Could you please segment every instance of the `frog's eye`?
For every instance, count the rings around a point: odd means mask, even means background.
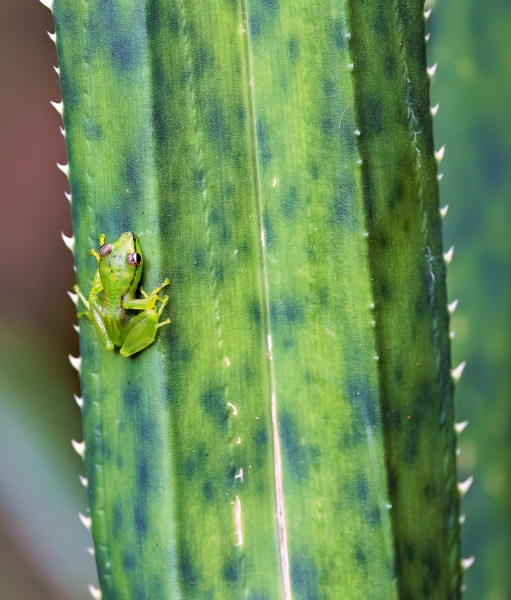
[[[142,258],[140,254],[136,252],[132,252],[134,253],[129,253],[127,256],[127,263],[131,266],[137,266],[141,264],[142,260]]]
[[[99,256],[102,257],[108,256],[112,251],[112,245],[110,244],[105,244],[101,246],[99,250]]]

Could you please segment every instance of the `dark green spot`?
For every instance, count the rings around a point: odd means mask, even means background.
[[[201,396],[201,404],[205,413],[211,417],[217,425],[225,425],[228,417],[228,411],[227,409],[223,391],[221,388],[210,388]]]
[[[142,502],[137,503],[134,509],[134,520],[135,528],[137,532],[140,536],[144,537],[146,536],[148,527],[146,511],[146,505],[144,500],[140,501]]]
[[[294,215],[299,199],[298,188],[293,184],[287,191],[283,197],[281,206],[282,212],[285,217],[291,217]]]
[[[236,560],[229,560],[226,564],[223,569],[223,576],[226,581],[232,584],[238,580],[239,576],[239,572],[238,565]]]
[[[269,142],[269,137],[267,131],[265,122],[263,118],[259,118],[256,127],[257,131],[258,149],[259,157],[263,166],[266,166],[272,158]]]
[[[318,585],[318,576],[315,561],[308,556],[304,550],[297,552],[291,560],[291,575],[293,591],[298,597],[309,600],[319,600]]]
[[[211,480],[207,480],[203,485],[202,489],[203,495],[206,501],[210,502],[214,497],[214,491],[213,484]]]
[[[299,433],[290,414],[284,410],[281,416],[279,424],[282,441],[283,453],[286,460],[288,462],[290,473],[300,481],[308,477],[308,462],[306,450],[301,441]]]
[[[294,36],[289,38],[287,45],[287,49],[290,60],[294,63],[298,61],[300,53],[299,42],[297,37]]]
[[[342,50],[345,46],[347,41],[346,36],[346,31],[343,22],[340,20],[333,20],[331,23],[331,32],[332,38],[334,45],[337,50]]]
[[[126,551],[125,553],[124,551],[122,558],[122,562],[124,569],[130,571],[134,569],[136,565],[136,558],[134,552],[130,551]]]
[[[139,403],[140,397],[140,391],[139,387],[135,384],[131,383],[124,388],[123,399],[123,403],[126,410],[131,410],[136,409]]]

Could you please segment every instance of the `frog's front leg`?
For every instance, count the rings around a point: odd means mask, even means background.
[[[109,336],[103,319],[102,308],[99,298],[93,293],[94,289],[92,290],[88,300],[84,296],[77,285],[75,285],[74,289],[83,305],[85,306],[86,310],[78,314],[77,317],[87,316],[93,325],[99,336],[104,348],[110,351],[114,349],[114,345]]]
[[[129,325],[128,332],[123,345],[120,350],[120,354],[125,357],[132,355],[142,350],[154,342],[158,328],[170,323],[170,318],[160,323],[158,321],[162,311],[168,301],[167,296],[162,299],[162,303],[158,311],[154,309],[146,310],[134,317]]]

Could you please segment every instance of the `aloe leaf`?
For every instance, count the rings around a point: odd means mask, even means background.
[[[423,9],[421,2],[292,2],[285,0],[126,3],[119,0],[55,0],[54,7],[69,159],[78,285],[88,291],[96,264],[89,253],[101,232],[111,241],[129,229],[138,235],[146,260],[143,285],[151,289],[169,275],[171,326],[161,329],[155,344],[129,359],[104,351],[90,323],[80,320],[80,370],[83,394],[84,454],[99,577],[104,598],[423,598],[459,596],[458,516],[447,303],[425,54]]]

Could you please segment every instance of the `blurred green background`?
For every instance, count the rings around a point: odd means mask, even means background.
[[[71,397],[78,391],[78,381],[66,358],[69,353],[77,355],[74,309],[65,292],[73,286],[72,258],[60,239],[60,231],[71,234],[70,211],[63,193],[68,183],[54,163],[66,163],[64,141],[59,132],[60,118],[48,102],[60,100],[55,49],[45,31],[54,31],[50,12],[35,0],[0,0],[0,199],[1,203],[0,234],[2,242],[0,315],[0,597],[12,600],[81,600],[89,597],[85,585],[95,579],[93,562],[84,549],[92,544],[75,513],[86,508],[85,494],[78,481],[81,464],[70,447],[70,438],[81,439],[79,411]],[[428,26],[431,33],[429,64],[440,63],[432,87],[432,104],[441,103],[434,130],[437,148],[445,142],[448,148],[442,166],[441,199],[450,206],[444,229],[445,248],[453,244],[456,249],[448,280],[450,299],[461,299],[453,321],[453,363],[467,360],[467,367],[456,394],[458,421],[469,419],[470,425],[461,437],[460,480],[473,473],[475,481],[464,500],[463,556],[476,555],[476,562],[466,575],[467,600],[505,600],[511,597],[511,350],[511,5],[509,0],[436,0]]]

